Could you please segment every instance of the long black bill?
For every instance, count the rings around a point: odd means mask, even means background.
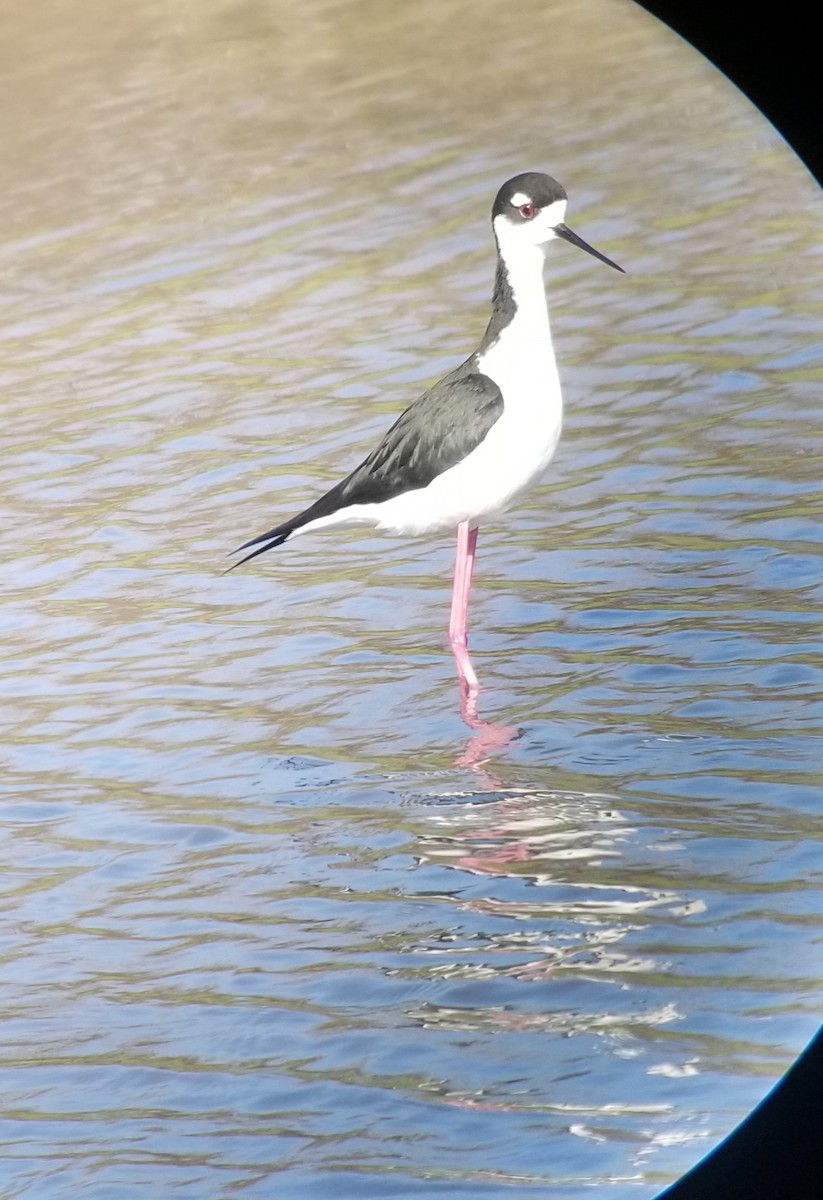
[[[554,231],[559,237],[573,245],[587,252],[606,264],[622,273],[626,273],[624,269],[587,243],[566,225],[562,223],[554,226]]]

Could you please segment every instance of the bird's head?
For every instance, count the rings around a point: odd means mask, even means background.
[[[549,175],[537,172],[527,172],[509,179],[499,190],[492,209],[492,223],[500,251],[505,258],[526,248],[538,248],[544,252],[553,239],[562,239],[585,251],[622,273],[623,268],[592,247],[564,224],[568,196],[562,186]]]

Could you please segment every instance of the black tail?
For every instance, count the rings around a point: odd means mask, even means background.
[[[303,523],[300,517],[289,520],[271,530],[248,541],[237,548],[233,553],[238,553],[250,547],[258,547],[231,565],[224,573],[228,573],[238,567],[268,550],[284,543],[297,526]]]
[[[341,506],[340,500],[343,484],[339,484],[302,512],[265,533],[242,544],[234,553],[239,553],[251,547],[256,547],[250,553],[227,568],[227,573],[263,553],[284,543],[293,532],[315,519],[338,510]]]

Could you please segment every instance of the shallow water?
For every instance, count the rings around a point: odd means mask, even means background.
[[[524,4],[376,5],[365,0],[286,6],[138,3],[119,11],[3,6],[0,382],[4,413],[0,521],[8,558],[2,586],[3,923],[1,989],[2,1199],[89,1197],[504,1197],[652,1196],[724,1135],[776,1080],[818,1026],[821,1001],[820,730],[823,693],[820,535],[821,205],[812,181],[760,117],[713,70],[639,9],[604,0]],[[531,166],[553,170],[571,193],[569,223],[630,271],[626,279],[561,246],[546,271],[569,415],[551,473],[503,526],[481,530],[471,639],[486,726],[464,726],[446,636],[452,550],[448,538],[405,542],[352,531],[305,539],[225,577],[225,552],[319,494],[432,378],[465,355],[484,325],[492,265],[487,208],[500,181]]]

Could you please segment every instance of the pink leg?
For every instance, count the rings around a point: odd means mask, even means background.
[[[466,521],[458,525],[454,581],[449,632],[450,641],[456,662],[462,692],[460,709],[463,720],[476,732],[457,761],[457,765],[479,769],[480,765],[492,751],[507,745],[519,733],[516,728],[484,721],[478,717],[477,706],[479,683],[468,653],[467,642],[467,617],[473,570],[476,555],[477,529],[470,529]],[[483,776],[491,787],[501,786],[498,780],[483,771]]]
[[[470,660],[467,647],[467,617],[473,570],[476,553],[477,529],[470,529],[467,521],[458,524],[455,568],[449,634],[449,638],[457,665],[458,676],[465,690],[471,695],[475,695],[479,689],[479,683]]]

